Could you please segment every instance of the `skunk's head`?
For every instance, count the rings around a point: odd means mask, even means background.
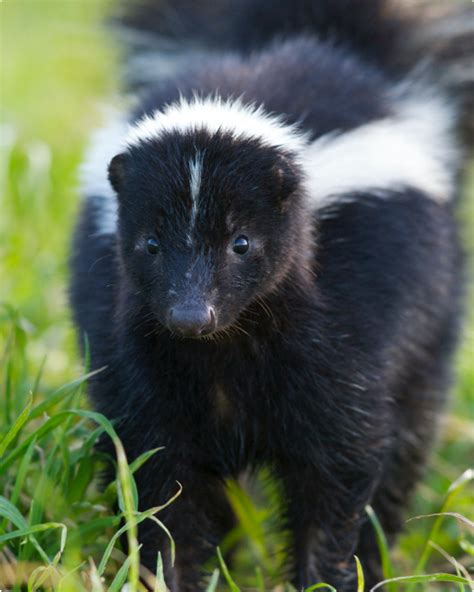
[[[212,128],[198,117],[199,125],[184,125],[186,112],[166,126],[166,112],[145,120],[132,131],[126,151],[114,157],[109,167],[109,178],[119,200],[118,229],[124,268],[159,323],[181,337],[201,337],[233,325],[245,308],[257,298],[276,288],[285,276],[301,248],[301,230],[304,225],[304,206],[300,188],[301,176],[295,153],[296,144],[303,141],[293,130],[277,133],[280,121],[265,119],[267,138],[256,129],[240,129],[234,127],[236,113],[219,113],[230,108],[228,103],[216,103],[209,117],[214,117]],[[257,126],[263,113],[248,109],[245,117]],[[230,117],[219,126],[216,121],[224,115]],[[181,104],[181,109],[192,110],[193,104]],[[194,107],[204,108],[204,103],[195,102]],[[273,143],[267,139],[270,132],[274,133]]]

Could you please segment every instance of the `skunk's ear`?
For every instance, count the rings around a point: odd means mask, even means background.
[[[114,190],[118,193],[120,192],[123,186],[124,178],[125,178],[128,156],[126,153],[120,153],[113,157],[108,167],[108,178]]]
[[[298,187],[300,179],[300,173],[297,166],[288,158],[282,156],[274,166],[273,171],[274,177],[276,181],[277,194],[278,198],[281,203],[294,193]]]

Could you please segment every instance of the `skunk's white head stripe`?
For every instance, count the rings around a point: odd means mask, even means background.
[[[293,151],[297,153],[302,150],[307,142],[306,136],[295,126],[285,124],[280,117],[269,114],[260,106],[246,104],[239,100],[224,100],[219,97],[211,97],[203,98],[195,97],[189,101],[183,98],[176,102],[168,105],[163,110],[154,112],[152,116],[146,115],[131,128],[126,139],[127,145],[134,145],[144,141],[160,137],[165,132],[177,132],[183,134],[201,129],[213,134],[220,132],[229,134],[238,139],[257,139],[266,145]]]
[[[372,122],[345,133],[328,135],[317,140],[310,145],[305,156],[306,188],[312,207],[323,207],[328,203],[344,199],[347,194],[367,191],[382,195],[390,195],[390,191],[411,187],[422,191],[437,202],[445,202],[452,198],[454,179],[459,154],[455,144],[453,131],[454,113],[443,101],[433,97],[429,100],[409,101],[401,104],[392,117]]]
[[[188,235],[188,241],[192,243],[192,234],[198,209],[198,203],[201,184],[203,160],[203,155],[198,151],[195,156],[189,161],[189,179],[190,193],[192,202],[191,209],[190,223]]]

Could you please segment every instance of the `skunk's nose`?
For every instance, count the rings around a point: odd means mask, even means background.
[[[168,317],[168,328],[174,333],[186,337],[197,337],[209,334],[215,329],[216,324],[216,320],[214,309],[208,305],[196,306],[177,305],[170,309]]]

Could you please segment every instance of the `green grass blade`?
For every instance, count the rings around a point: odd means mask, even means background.
[[[36,439],[33,439],[30,444],[21,460],[16,477],[13,490],[10,499],[10,503],[14,506],[16,506],[25,481],[26,475],[30,466],[36,444]],[[1,529],[3,532],[6,528],[7,518],[2,522]]]
[[[108,543],[97,569],[98,574],[101,576],[104,572],[113,550],[115,545],[122,535],[126,533],[129,528],[131,527],[129,523],[125,523],[121,528],[116,531]],[[142,521],[139,519],[138,523]]]
[[[374,529],[377,543],[381,559],[382,565],[383,576],[385,580],[391,580],[394,576],[394,572],[392,563],[390,557],[390,552],[387,539],[379,520],[372,507],[368,505],[365,510]],[[392,583],[387,586],[388,592],[397,592],[397,587],[395,583]]]
[[[18,528],[22,528],[27,527],[27,522],[20,511],[7,499],[3,496],[0,496],[0,513],[3,517],[14,525]]]
[[[83,588],[76,577],[77,572],[84,568],[86,562],[83,561],[63,575],[61,579],[58,583],[57,592],[82,592]]]
[[[150,450],[142,454],[133,461],[130,465],[130,470],[133,475],[136,471],[140,468],[153,456],[158,452],[165,449],[161,446]]]
[[[33,419],[39,417],[46,412],[59,403],[64,400],[64,398],[72,394],[92,377],[104,370],[105,369],[101,368],[83,375],[78,378],[63,385],[45,398],[46,399],[31,410],[30,419]]]
[[[256,574],[256,588],[257,592],[265,592],[265,584],[262,570],[260,566],[257,566],[255,570]]]
[[[217,554],[222,573],[231,591],[232,592],[240,592],[240,590],[232,578],[228,569],[225,563],[220,550],[217,546]]]
[[[40,524],[50,499],[54,498],[56,507],[61,515],[64,507],[64,501],[60,492],[56,486],[57,478],[54,468],[56,461],[56,452],[59,448],[57,444],[48,456],[44,467],[34,490],[33,497],[31,501],[29,517],[29,526]],[[32,554],[33,549],[31,545],[26,545],[21,548],[21,554],[20,556],[22,560],[29,560]]]
[[[416,516],[406,521],[409,522],[428,518],[439,517],[449,517],[454,518],[458,521],[468,526],[471,531],[474,531],[474,521],[471,520],[457,512],[439,512],[435,513],[427,514]]]
[[[79,461],[76,472],[69,485],[70,486],[64,488],[68,493],[67,502],[70,504],[85,498],[86,491],[92,480],[94,472],[94,461],[92,456],[85,456]]]
[[[0,458],[2,458],[7,448],[13,441],[16,437],[25,423],[28,421],[30,414],[33,401],[33,397],[30,393],[27,404],[12,426],[7,433],[0,443]]]
[[[354,555],[355,563],[356,561],[357,579],[357,592],[364,592],[365,590],[365,580],[362,566],[358,557]]]
[[[4,405],[5,425],[11,425],[12,407],[12,386],[13,380],[12,376],[13,372],[13,364],[11,359],[7,361],[6,367],[6,371],[4,393]]]
[[[164,531],[168,538],[170,542],[170,554],[171,564],[173,567],[175,560],[175,553],[176,551],[175,542],[168,528],[164,524],[164,523],[157,518],[154,514],[159,511],[159,507],[152,510],[148,518],[153,521]]]
[[[131,557],[129,555],[126,559],[118,571],[108,589],[108,592],[119,592],[122,588],[126,581],[128,573],[130,566]]]
[[[459,544],[462,550],[467,554],[473,557],[474,557],[474,544],[464,538],[459,539]]]
[[[445,573],[434,573],[436,574],[397,577],[390,580],[384,580],[372,588],[370,592],[373,592],[388,583],[392,582],[396,582],[403,585],[406,584],[424,584],[437,582],[458,583],[469,585],[469,580],[463,577]]]
[[[159,552],[157,557],[157,561],[156,574],[154,586],[154,592],[167,592],[167,587],[165,582],[163,562],[161,552]]]
[[[116,449],[120,490],[122,494],[124,510],[124,515],[127,527],[127,537],[129,557],[131,558],[129,583],[130,585],[130,592],[136,592],[139,585],[139,569],[140,565],[139,548],[137,537],[137,524],[135,514],[138,503],[138,496],[135,482],[129,468],[124,448],[121,442],[116,438],[114,442]]]
[[[37,590],[50,589],[52,584],[56,589],[56,584],[61,576],[61,575],[54,566],[50,565],[48,566],[39,566],[31,573],[28,579],[28,592],[36,592]]]
[[[220,573],[219,569],[216,568],[213,572],[207,588],[205,592],[215,592],[217,588],[217,584],[218,584]]]
[[[34,381],[33,386],[31,390],[31,392],[33,399],[33,401],[38,393],[39,389],[39,388],[43,375],[46,364],[47,358],[46,354],[42,360]]]
[[[266,538],[264,529],[262,525],[262,519],[251,500],[247,492],[242,489],[239,484],[230,480],[227,484],[227,489],[230,495],[229,497],[234,513],[238,517],[239,525],[249,540],[258,562],[264,564],[268,563],[267,548],[265,542]]]

